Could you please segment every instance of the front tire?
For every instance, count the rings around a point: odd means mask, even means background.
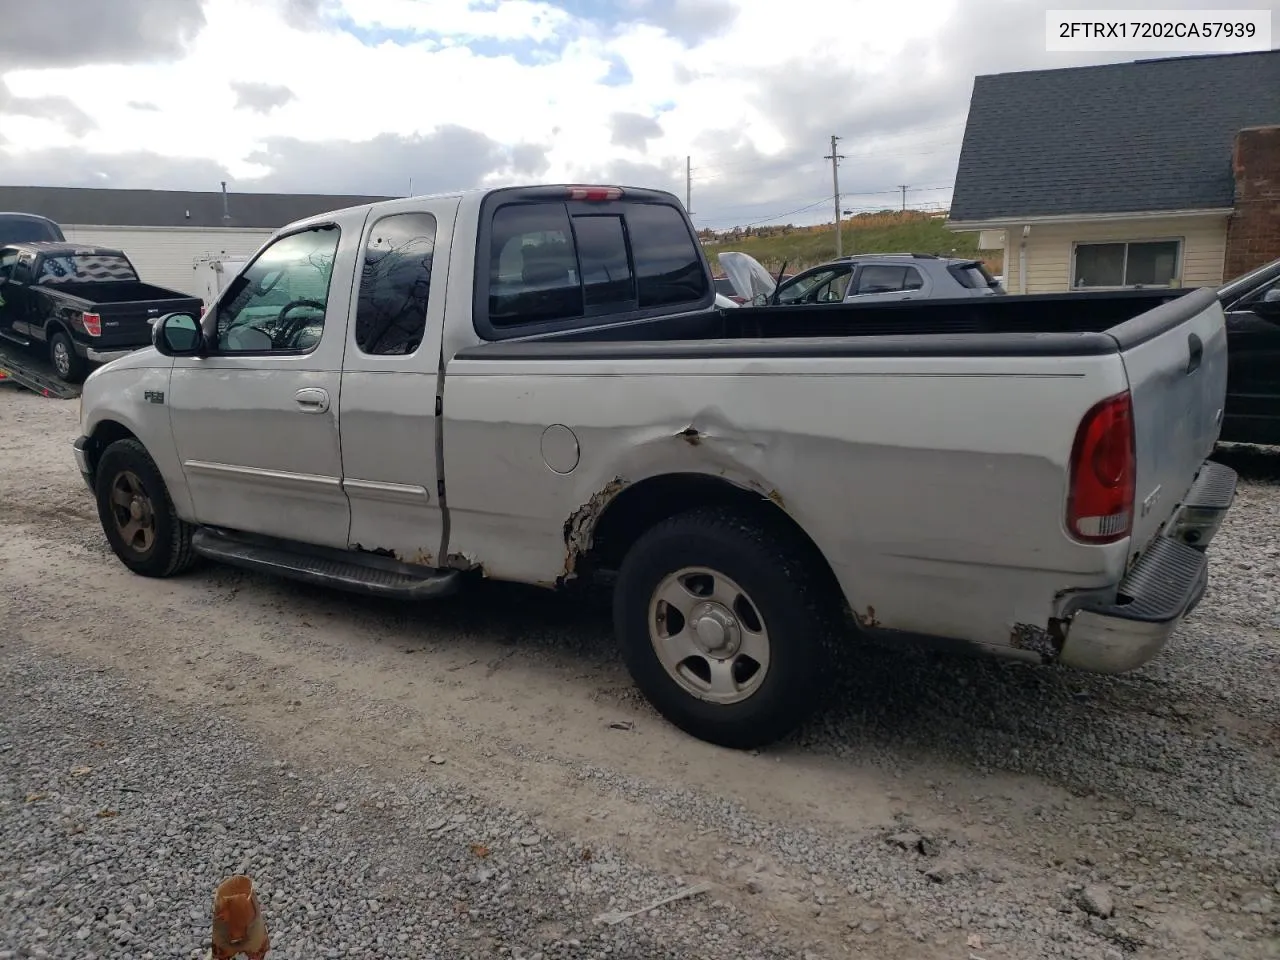
[[[59,329],[49,338],[49,355],[50,361],[59,378],[70,384],[78,384],[84,380],[88,371],[88,361],[77,355],[72,341],[68,334]]]
[[[830,653],[838,631],[835,600],[813,557],[792,530],[765,518],[751,519],[739,512],[723,508],[700,508],[666,520],[642,535],[623,560],[614,594],[614,624],[629,671],[643,694],[666,719],[694,737],[729,748],[746,749],[767,745],[789,734],[814,712],[828,688]]]
[[[112,442],[102,454],[96,469],[95,491],[100,522],[113,552],[132,571],[144,576],[161,578],[173,576],[191,567],[197,558],[191,543],[194,528],[178,517],[158,468],[144,446],[134,438]]]

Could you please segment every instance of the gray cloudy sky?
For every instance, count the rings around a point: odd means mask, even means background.
[[[225,178],[234,189],[391,194],[530,180],[599,180],[663,187],[684,196],[686,155],[692,158],[694,219],[715,227],[761,220],[807,222],[829,217],[830,167],[823,159],[831,134],[842,136],[841,184],[847,208],[896,206],[898,184],[909,184],[912,205],[946,205],[974,74],[1132,59],[1169,54],[1050,54],[1045,51],[1044,10],[1088,5],[1036,0],[791,0],[783,6],[748,0],[115,0],[59,0],[53,20],[37,3],[8,4],[0,37],[0,183],[213,189]],[[1166,3],[1162,7],[1207,8],[1211,2]]]

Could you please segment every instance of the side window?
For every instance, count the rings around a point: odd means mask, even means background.
[[[562,203],[510,204],[499,209],[493,219],[490,258],[490,283],[489,306],[490,322],[496,327],[539,323],[581,317],[584,311],[584,295],[578,274],[577,259],[568,213]]]
[[[424,337],[436,233],[436,219],[429,213],[401,213],[383,217],[374,224],[365,249],[360,281],[355,328],[356,345],[366,355],[406,355],[415,352]]]
[[[32,264],[34,260],[34,255],[29,253],[19,253],[17,261],[12,268],[10,279],[17,282],[22,283],[28,282],[30,280]]]
[[[697,247],[684,218],[675,207],[669,205],[636,203],[628,206],[627,223],[636,268],[639,308],[697,302],[706,296],[708,281],[699,256]]]
[[[922,289],[924,285],[923,278],[919,271],[914,267],[907,267],[904,269],[903,290],[917,290]]]
[[[322,336],[331,278],[340,232],[336,226],[328,225],[281,237],[266,248],[227,288],[217,307],[216,322],[217,351],[224,354],[286,352],[307,352],[315,348]]]
[[[870,294],[900,291],[904,289],[906,274],[909,269],[914,272],[914,268],[909,268],[898,266],[871,264],[862,267],[859,274],[856,292],[860,294]]]

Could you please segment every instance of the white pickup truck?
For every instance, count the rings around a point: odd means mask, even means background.
[[[1109,673],[1135,668],[1154,656],[1207,587],[1205,549],[1234,497],[1236,474],[1209,460],[1221,423],[1227,369],[1223,311],[1211,291],[1164,290],[831,306],[716,309],[710,269],[679,201],[665,192],[615,187],[536,186],[394,200],[320,215],[284,228],[246,265],[201,319],[171,313],[155,325],[154,346],[104,366],[85,382],[75,453],[112,548],[127,568],[150,577],[174,576],[201,557],[374,595],[437,598],[480,576],[553,588],[612,581],[616,633],[635,683],[666,718],[697,737],[738,748],[764,744],[791,731],[822,698],[833,645],[862,634],[884,639],[940,639],[970,650]]]

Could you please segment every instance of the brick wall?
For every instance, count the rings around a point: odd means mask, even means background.
[[[1229,220],[1224,280],[1229,280],[1265,263],[1280,258],[1280,125],[1240,130],[1236,137],[1233,154],[1233,171],[1235,179],[1235,211]]]

